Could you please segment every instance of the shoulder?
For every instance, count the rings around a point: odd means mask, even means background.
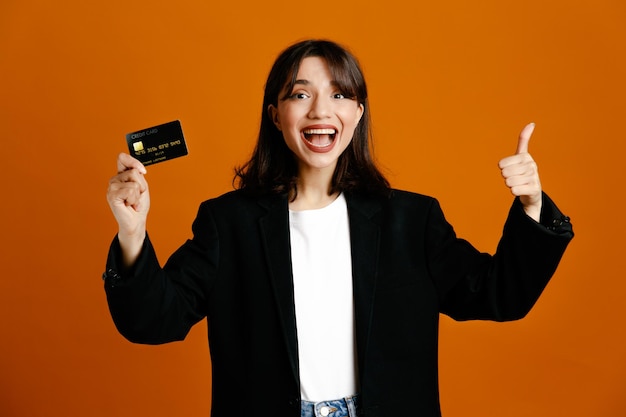
[[[398,205],[402,205],[406,204],[411,205],[430,205],[438,201],[433,197],[426,195],[409,191],[401,190],[397,189],[393,189],[391,195],[389,199],[390,204]]]
[[[394,204],[403,202],[426,203],[431,202],[436,199],[427,195],[400,189],[391,189],[389,193],[385,196],[377,195],[371,195],[359,192],[346,192],[347,197],[351,199],[356,199],[362,201],[376,201],[384,204],[389,203]]]
[[[374,198],[371,200],[376,201],[384,207],[393,208],[414,207],[427,207],[434,204],[438,204],[436,198],[426,195],[409,191],[397,189],[392,189],[388,197],[380,197]]]
[[[255,195],[239,190],[234,190],[207,200],[201,203],[200,208],[201,212],[206,210],[224,215],[241,215],[242,213],[249,214],[260,211],[265,212],[275,206],[283,204],[286,205],[286,197],[277,195]]]
[[[439,204],[435,198],[423,194],[397,189],[393,189],[388,197],[368,196],[356,193],[347,195],[348,206],[353,210],[361,212],[368,217],[372,217],[381,214],[385,216],[403,216],[408,215],[412,216],[421,215],[427,216],[430,211],[434,208],[439,211]]]
[[[227,192],[219,196],[210,198],[202,202],[201,205],[216,206],[227,205],[246,204],[247,202],[251,202],[251,199],[244,193],[240,190],[232,190],[234,191]]]
[[[437,200],[433,197],[418,193],[401,190],[393,190],[393,191],[386,207],[389,215],[393,216],[394,220],[407,224],[416,222],[422,224],[432,219],[433,214],[437,217],[442,217],[441,209]]]

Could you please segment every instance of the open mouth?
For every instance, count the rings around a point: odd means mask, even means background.
[[[318,129],[307,129],[303,130],[303,134],[304,138],[307,142],[313,146],[318,147],[324,147],[328,146],[333,143],[337,133],[336,129],[323,128]]]

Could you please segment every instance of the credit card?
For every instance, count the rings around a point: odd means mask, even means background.
[[[127,142],[130,155],[136,158],[145,166],[187,155],[188,150],[179,119],[171,122],[133,132],[126,135]]]

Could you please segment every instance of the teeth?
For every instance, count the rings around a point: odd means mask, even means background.
[[[336,133],[337,132],[333,129],[306,129],[305,128],[304,133],[310,135],[331,135]]]

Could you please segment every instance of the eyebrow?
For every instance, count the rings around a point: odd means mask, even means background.
[[[289,95],[293,90],[296,85],[302,85],[307,86],[311,84],[312,83],[308,80],[304,79],[296,79],[293,84],[290,90],[291,91],[286,91],[285,94],[280,100],[285,100],[287,99]],[[331,84],[336,87],[340,87],[339,83],[337,81],[333,80],[332,82],[331,80]]]

